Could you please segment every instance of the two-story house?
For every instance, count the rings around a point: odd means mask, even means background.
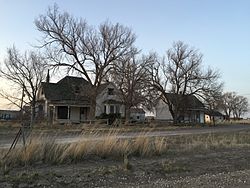
[[[62,123],[78,123],[86,121],[91,119],[90,114],[91,108],[95,108],[95,117],[99,116],[103,113],[109,114],[112,113],[120,113],[123,118],[124,114],[124,106],[118,95],[118,91],[114,84],[109,82],[101,84],[97,90],[97,95],[95,105],[90,105],[94,103],[91,102],[93,93],[93,89],[91,85],[88,81],[83,78],[77,77],[67,76],[62,79],[56,83],[43,82],[38,93],[38,114],[47,118],[50,122],[55,123],[55,122]]]

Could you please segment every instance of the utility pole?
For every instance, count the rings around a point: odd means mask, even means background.
[[[21,107],[20,113],[21,111],[21,118],[20,116],[21,120],[21,132],[23,140],[23,144],[24,148],[26,148],[26,144],[25,133],[25,125],[23,119],[23,106],[25,94],[24,91],[24,87],[25,87],[23,83],[22,90],[21,104],[20,108]]]

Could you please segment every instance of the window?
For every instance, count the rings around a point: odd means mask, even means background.
[[[118,105],[116,105],[116,112],[117,114],[120,113],[120,106]]]
[[[58,106],[57,115],[59,120],[60,119],[68,119],[68,107],[66,106]]]
[[[141,119],[140,118],[140,116],[137,116],[137,120]]]
[[[107,113],[107,109],[105,104],[104,106],[104,111],[105,115]]]
[[[114,95],[114,88],[108,88],[108,95]]]
[[[114,113],[114,105],[110,105],[110,113]]]

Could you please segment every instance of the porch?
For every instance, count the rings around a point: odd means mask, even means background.
[[[80,123],[86,121],[90,119],[90,107],[88,106],[68,106],[62,105],[58,106],[53,105],[49,106],[49,121],[52,123]]]

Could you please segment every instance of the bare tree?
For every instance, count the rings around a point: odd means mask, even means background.
[[[0,76],[7,80],[15,86],[18,90],[18,95],[13,95],[9,93],[2,91],[1,96],[8,100],[13,104],[19,107],[22,107],[21,103],[23,103],[21,94],[23,90],[24,95],[25,93],[26,104],[29,104],[31,107],[31,124],[33,123],[35,116],[35,110],[37,99],[37,95],[40,84],[44,79],[45,75],[46,62],[44,58],[38,53],[31,51],[23,53],[25,54],[20,54],[16,48],[12,47],[7,50],[7,56],[4,61],[3,65],[0,69]]]
[[[220,106],[228,118],[230,118],[233,110],[233,103],[235,96],[236,98],[236,93],[234,92],[227,92],[223,94],[222,99],[220,105]]]
[[[227,92],[223,95],[220,106],[223,110],[225,114],[226,114],[228,118],[232,117],[236,119],[241,118],[248,110],[248,99],[245,97],[239,95],[238,96],[236,92]]]
[[[38,30],[44,34],[42,46],[46,48],[47,52],[55,67],[66,67],[70,71],[75,71],[83,76],[92,86],[93,93],[91,94],[92,98],[91,118],[94,118],[97,91],[105,76],[113,66],[115,61],[125,55],[131,52],[134,43],[136,38],[130,29],[119,24],[113,24],[106,22],[100,25],[98,29],[95,28],[88,25],[87,22],[80,18],[80,19],[75,18],[66,12],[60,13],[56,4],[53,8],[49,8],[45,15],[41,15],[35,20],[35,24]]]
[[[172,48],[167,51],[167,57],[164,57],[161,62],[157,62],[151,67],[152,83],[153,87],[157,89],[163,101],[169,106],[169,110],[175,122],[176,122],[180,112],[180,108],[183,108],[182,103],[183,96],[188,95],[194,95],[205,100],[205,96],[214,92],[215,91],[221,91],[222,85],[218,80],[220,76],[218,72],[211,69],[212,68],[203,69],[202,60],[202,54],[198,52],[198,50],[191,48],[187,45],[180,41],[174,43]],[[171,103],[168,97],[168,93],[172,93],[176,94],[175,108]]]
[[[127,122],[130,117],[130,112],[132,107],[138,107],[143,106],[147,108],[150,104],[152,100],[150,92],[148,88],[150,81],[150,75],[148,70],[148,66],[154,62],[155,58],[154,54],[138,57],[138,52],[136,49],[134,52],[120,59],[119,60],[112,71],[110,73],[112,81],[116,84],[120,92],[121,98],[125,105],[125,118]]]
[[[234,105],[233,114],[235,119],[237,119],[242,118],[242,117],[244,114],[245,113],[248,111],[248,99],[245,97],[241,96],[237,96],[234,102],[235,102]]]

